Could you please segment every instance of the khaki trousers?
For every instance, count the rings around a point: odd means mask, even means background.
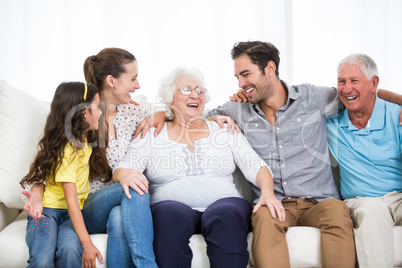
[[[374,267],[377,268],[387,268],[394,267],[394,244],[393,227],[396,225],[402,225],[402,193],[393,192],[381,197],[360,197],[345,199],[344,201],[350,210],[355,227],[355,234],[357,257],[360,268]]]
[[[334,199],[327,199],[316,204],[306,199],[284,199],[282,202],[286,212],[286,222],[281,222],[272,218],[267,207],[261,207],[252,217],[252,221],[254,236],[252,247],[255,264],[257,268],[275,268],[290,267],[289,254],[286,239],[286,233],[289,227],[296,226],[307,226],[316,227],[321,230],[321,255],[322,267],[336,268],[337,267],[342,268],[355,267],[356,259],[353,232],[353,225],[348,208],[343,201]]]

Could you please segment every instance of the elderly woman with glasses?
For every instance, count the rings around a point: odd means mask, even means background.
[[[207,253],[212,267],[248,267],[247,235],[250,230],[250,219],[253,210],[250,203],[243,199],[234,182],[232,174],[237,165],[249,181],[262,189],[262,195],[253,212],[263,205],[270,207],[272,216],[278,215],[279,220],[284,220],[284,211],[276,211],[272,205],[279,202],[273,194],[273,181],[270,169],[254,151],[241,133],[231,134],[214,122],[204,120],[202,116],[205,104],[210,99],[204,84],[202,74],[197,71],[178,68],[162,81],[159,91],[160,99],[169,106],[168,119],[159,135],[156,138],[152,127],[143,139],[137,138],[132,141],[125,158],[114,171],[113,177],[117,181],[126,180],[139,190],[149,185],[154,226],[154,249],[158,266],[162,268],[169,267],[191,267],[192,254],[189,244],[190,237],[196,233],[202,233],[207,244]]]

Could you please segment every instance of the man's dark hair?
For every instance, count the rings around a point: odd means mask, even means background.
[[[231,52],[232,59],[234,60],[239,57],[243,55],[247,55],[251,60],[254,64],[258,65],[262,73],[265,73],[265,68],[269,61],[273,61],[276,66],[275,76],[279,76],[279,62],[280,64],[279,50],[272,44],[268,42],[256,41],[248,41],[246,42],[239,42],[235,44]]]

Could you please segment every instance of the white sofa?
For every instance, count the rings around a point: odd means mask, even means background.
[[[42,102],[22,91],[9,86],[4,80],[0,80],[0,268],[27,267],[28,249],[25,242],[25,233],[27,212],[22,211],[21,190],[19,183],[20,179],[27,173],[29,166],[36,152],[36,148],[49,108],[49,104]],[[293,267],[320,267],[320,230],[310,227],[293,227],[288,230],[287,236],[291,265]],[[190,245],[194,254],[192,266],[198,268],[209,267],[209,262],[206,253],[206,244],[201,235],[194,235],[191,239]],[[402,267],[402,227],[394,227],[395,240],[394,251],[394,267]],[[96,246],[101,252],[103,257],[106,258],[106,234],[90,235]],[[246,199],[250,199],[251,190],[240,176],[235,176],[239,187]],[[250,254],[251,252],[252,232],[248,238]],[[254,267],[251,253],[249,267]],[[106,267],[98,263],[98,267]]]

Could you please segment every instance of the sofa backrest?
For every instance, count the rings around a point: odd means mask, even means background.
[[[10,208],[23,208],[23,203],[21,199],[21,188],[19,183],[23,176],[27,174],[30,165],[37,151],[37,146],[39,139],[42,134],[44,125],[49,109],[49,103],[43,102],[31,96],[23,91],[12,87],[7,84],[5,80],[0,80],[0,201]]]

